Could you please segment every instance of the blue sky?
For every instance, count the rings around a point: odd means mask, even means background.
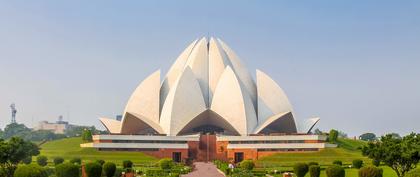
[[[336,128],[353,136],[366,132],[381,134],[388,132],[407,133],[420,130],[420,1],[414,1],[131,1],[0,1],[0,127],[4,127],[10,120],[9,104],[15,102],[18,109],[17,121],[31,126],[42,120],[55,121],[60,114],[71,123],[101,126],[97,118],[103,116],[113,117],[122,112],[128,98],[133,90],[147,75],[160,68],[165,73],[182,50],[194,39],[204,36],[215,36],[221,38],[236,51],[255,76],[255,69],[261,69],[271,76],[286,91],[299,119],[320,116],[319,128],[325,130]]]

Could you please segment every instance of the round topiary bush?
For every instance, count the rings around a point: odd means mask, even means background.
[[[352,164],[354,168],[360,169],[363,165],[363,160],[357,159],[356,159],[352,161]]]
[[[304,177],[308,171],[309,169],[308,165],[305,163],[296,163],[294,166],[294,173],[295,173],[297,177]]]
[[[333,165],[333,166],[328,167],[326,170],[327,177],[345,177],[345,171],[343,167],[337,165]]]
[[[408,172],[405,176],[406,177],[420,177],[420,169],[418,168],[413,170],[412,170]]]
[[[80,159],[82,158],[76,157],[74,159],[73,157],[70,161],[70,163],[75,164],[81,165],[82,160]]]
[[[25,164],[27,164],[27,165],[32,163],[32,156],[29,156],[27,157],[21,161]],[[0,172],[0,174],[1,174],[1,173]]]
[[[383,175],[383,170],[380,168],[379,168],[372,166],[367,166],[369,167],[364,167],[360,169],[358,173],[359,175],[359,177],[382,177]]]
[[[380,160],[374,159],[373,158],[372,163],[373,165],[377,167],[380,165]]]
[[[321,169],[319,165],[310,165],[309,168],[310,177],[320,177],[320,175]]]
[[[57,165],[55,168],[55,173],[56,177],[79,177],[79,173],[80,169],[79,166],[72,163],[64,163]]]
[[[41,167],[37,165],[33,165],[33,164],[31,165],[22,165],[17,168],[14,173],[14,177],[48,177],[48,175],[44,168]]]
[[[85,170],[87,177],[101,177],[102,173],[102,167],[99,163],[93,162],[89,162],[91,163],[86,163],[85,166]]]
[[[338,160],[334,160],[333,162],[333,166],[334,165],[342,166],[342,161]]]
[[[158,165],[159,163],[160,168],[164,170],[171,169],[174,165],[174,163],[172,159],[166,158],[162,158],[164,159],[159,160]]]
[[[115,164],[111,162],[107,162],[103,164],[103,172],[104,172],[106,177],[113,177],[116,171],[116,164]]]
[[[55,157],[53,160],[54,164],[57,165],[62,164],[64,162],[64,158],[60,157]]]
[[[241,168],[246,170],[251,171],[255,166],[254,162],[251,160],[243,160],[240,164],[240,166]]]
[[[133,166],[133,165],[132,161],[128,160],[124,160],[123,163],[123,168],[132,168]]]
[[[37,164],[41,166],[46,166],[47,164],[48,159],[47,158],[46,156],[37,156]]]
[[[102,167],[105,162],[104,160],[98,159],[100,160],[96,160],[95,162],[100,164]]]

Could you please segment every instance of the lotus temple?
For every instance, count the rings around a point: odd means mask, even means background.
[[[94,135],[92,143],[81,144],[81,147],[92,147],[102,151],[139,151],[160,158],[167,157],[179,162],[189,160],[206,161],[215,159],[238,162],[244,159],[255,159],[275,153],[280,153],[314,151],[335,146],[326,142],[326,136],[310,134],[311,130],[320,118],[312,118],[299,121],[295,117],[292,106],[282,88],[264,72],[256,70],[255,80],[249,71],[236,54],[226,43],[217,38],[203,38],[194,41],[181,53],[163,78],[159,70],[144,79],[133,92],[126,105],[121,122],[115,119],[99,118],[110,134]]]

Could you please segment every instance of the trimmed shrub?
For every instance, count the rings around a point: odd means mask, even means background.
[[[294,173],[295,173],[297,177],[304,177],[308,171],[309,169],[308,165],[305,163],[296,163],[293,168],[294,169]]]
[[[92,162],[94,163],[90,162],[92,163],[86,163],[85,166],[85,170],[87,177],[101,177],[102,173],[102,166],[98,163]]]
[[[45,169],[37,165],[20,165],[22,166],[18,166],[14,173],[14,177],[48,177],[48,175],[45,170]]]
[[[369,167],[364,167],[360,169],[358,173],[359,175],[359,177],[382,177],[383,175],[383,170],[380,168],[379,168],[372,166],[367,166]]]
[[[309,168],[310,177],[320,177],[320,173],[321,169],[319,165],[310,165]]]
[[[98,160],[95,161],[95,162],[100,164],[102,167],[104,165],[105,161],[100,159]]]
[[[240,166],[241,168],[246,170],[251,171],[255,166],[254,162],[251,160],[243,160],[240,164]]]
[[[360,169],[363,165],[363,160],[357,159],[356,159],[352,161],[352,164],[354,168]]]
[[[380,160],[374,159],[373,158],[372,163],[373,165],[377,167],[380,165]]]
[[[64,163],[57,165],[55,168],[55,175],[58,177],[79,177],[80,170],[78,165],[74,165],[73,163]]]
[[[128,160],[124,160],[123,163],[123,168],[132,168],[133,164],[132,161]]]
[[[46,166],[47,164],[48,159],[47,158],[46,156],[37,156],[37,164],[41,166]]]
[[[342,161],[338,160],[334,160],[333,162],[333,166],[334,165],[342,166]]]
[[[345,177],[345,171],[343,167],[337,165],[333,165],[333,166],[328,167],[326,170],[327,177]]]
[[[308,166],[315,165],[319,165],[319,163],[317,162],[310,162],[309,161]]]
[[[406,173],[405,177],[420,177],[420,169],[418,168],[416,169],[414,169],[410,171],[407,173]]]
[[[62,164],[64,162],[64,158],[60,157],[55,157],[53,160],[54,164],[57,165]]]
[[[159,167],[164,170],[166,170],[171,169],[174,165],[174,163],[172,159],[166,158],[162,158],[164,159],[159,160],[158,165],[159,163]]]
[[[80,159],[82,158],[76,157],[74,159],[73,157],[70,161],[70,163],[75,164],[81,165],[82,160]]]
[[[103,164],[103,170],[105,174],[106,177],[113,177],[116,171],[116,164],[115,164],[111,162],[107,162]]]
[[[25,164],[27,164],[27,165],[32,163],[32,156],[29,156],[21,161]]]

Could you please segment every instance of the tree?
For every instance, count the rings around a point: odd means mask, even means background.
[[[48,177],[48,175],[45,169],[37,165],[20,165],[16,170],[14,174],[14,177]]]
[[[333,165],[329,167],[326,170],[327,177],[345,177],[345,171],[343,167],[337,165]]]
[[[365,133],[359,136],[360,141],[361,140],[366,141],[375,141],[376,139],[376,135],[373,133]]]
[[[85,129],[82,134],[82,140],[86,142],[92,142],[92,131],[88,129]]]
[[[79,166],[71,163],[64,163],[57,165],[55,169],[55,175],[58,177],[79,177]]]
[[[416,169],[409,171],[406,175],[405,177],[420,177],[420,169]]]
[[[38,156],[36,160],[37,160],[37,164],[41,166],[46,166],[47,164],[48,159],[47,158],[46,156]]]
[[[295,173],[297,177],[304,177],[308,171],[309,169],[308,165],[305,163],[298,163],[294,165],[293,170],[294,168],[294,173]]]
[[[72,158],[70,161],[70,163],[75,164],[76,164],[80,165],[82,160],[80,159],[82,158],[76,157]]]
[[[166,158],[164,158],[160,160],[159,161],[158,163],[161,168],[161,169],[165,170],[170,169],[174,166],[174,163],[172,159]],[[127,166],[125,164],[127,163],[122,163],[124,164],[124,168],[131,168],[132,165],[130,166],[125,167]]]
[[[90,163],[85,164],[85,170],[87,177],[101,177],[102,173],[102,166],[98,163],[93,162],[92,164],[92,162]]]
[[[321,169],[319,165],[310,165],[309,168],[310,177],[320,177],[320,175]]]
[[[379,168],[372,166],[367,166],[369,167],[364,167],[360,169],[358,173],[359,175],[359,177],[382,177],[383,175],[383,170],[380,168]]]
[[[329,135],[329,142],[334,143],[338,142],[337,141],[338,135],[338,131],[334,129],[331,129]]]
[[[54,165],[58,165],[63,163],[64,162],[64,158],[60,157],[56,157],[53,159]]]
[[[21,138],[17,137],[12,137],[10,140],[6,141],[0,139],[0,167],[4,174],[8,177],[12,177],[16,168],[18,164],[28,157],[35,156],[39,154],[39,148],[34,143],[27,141],[26,141]]]
[[[356,159],[352,161],[352,164],[354,168],[360,169],[363,165],[363,160],[359,159]]]
[[[240,167],[245,170],[251,171],[254,167],[255,165],[253,161],[251,160],[244,160],[240,163]]]
[[[382,136],[378,142],[370,142],[362,148],[362,155],[370,157],[368,158],[379,160],[385,164],[393,169],[396,173],[398,177],[402,177],[409,171],[416,168],[417,163],[420,161],[420,134],[411,133],[411,134],[406,136],[402,138],[399,138],[393,134],[389,134]]]
[[[115,164],[111,162],[107,162],[103,164],[103,170],[105,174],[106,177],[113,177],[116,171],[116,164]]]
[[[15,136],[20,137],[26,140],[29,140],[29,137],[32,131],[23,124],[12,123],[8,125],[7,125],[4,130],[3,137],[4,139],[8,139]]]

